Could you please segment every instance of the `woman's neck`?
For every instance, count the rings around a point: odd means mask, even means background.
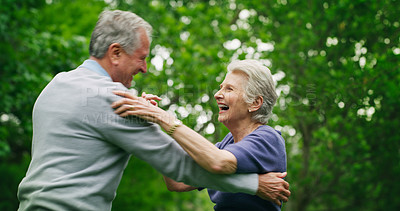
[[[243,123],[239,125],[235,126],[227,127],[230,131],[233,136],[235,144],[236,143],[240,141],[246,136],[256,130],[259,126],[264,125],[258,122],[250,122],[248,123]]]

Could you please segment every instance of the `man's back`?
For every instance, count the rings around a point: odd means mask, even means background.
[[[71,209],[88,210],[105,209],[109,210],[124,169],[130,156],[127,152],[112,143],[108,142],[106,138],[101,135],[102,124],[112,124],[114,116],[107,115],[106,109],[111,109],[108,102],[104,101],[103,95],[115,88],[123,89],[122,85],[117,87],[118,83],[113,83],[109,78],[102,77],[87,69],[78,69],[73,71],[58,74],[41,93],[35,104],[33,112],[33,132],[32,161],[26,176],[21,183],[18,196],[21,201],[21,209],[25,208],[36,209],[43,205],[54,210]],[[25,201],[26,197],[31,199]]]

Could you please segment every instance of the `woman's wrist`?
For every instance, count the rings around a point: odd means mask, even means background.
[[[182,125],[182,123],[179,119],[175,119],[173,122],[173,124],[167,132],[168,135],[172,136],[172,135],[175,131],[177,128],[178,127]]]
[[[159,119],[158,125],[159,124],[170,136],[170,132],[172,134],[176,129],[178,126],[182,124],[175,116],[165,111],[165,113]],[[173,129],[173,131],[170,130]]]

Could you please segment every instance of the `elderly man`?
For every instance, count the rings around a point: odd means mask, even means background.
[[[272,173],[264,175],[251,174],[231,175],[223,175],[213,174],[205,170],[193,161],[181,147],[160,129],[157,125],[138,118],[124,118],[117,116],[109,105],[119,98],[112,93],[113,90],[127,90],[131,85],[133,75],[147,72],[146,59],[149,51],[152,26],[132,12],[117,11],[104,11],[100,16],[92,35],[90,45],[90,58],[75,70],[58,74],[45,88],[36,101],[33,111],[33,130],[32,159],[26,175],[19,185],[18,196],[20,203],[19,210],[110,210],[124,170],[131,154],[147,162],[161,173],[175,180],[194,186],[207,187],[228,192],[240,192],[259,195],[269,200],[286,200],[289,195],[288,183],[281,179],[287,174]]]

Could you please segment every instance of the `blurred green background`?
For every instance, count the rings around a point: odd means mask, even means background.
[[[286,142],[288,158],[288,178],[292,195],[289,202],[284,205],[284,210],[400,210],[400,121],[399,117],[400,101],[400,2],[392,0],[313,0],[250,0],[196,0],[192,1],[144,0],[0,0],[0,210],[16,210],[18,206],[16,195],[17,187],[25,173],[29,162],[32,131],[31,111],[36,97],[56,73],[73,69],[88,57],[88,46],[91,32],[102,9],[120,9],[135,12],[153,25],[154,31],[151,54],[148,60],[149,70],[148,74],[135,76],[133,88],[137,91],[157,94],[163,97],[160,106],[175,113],[186,124],[207,137],[212,143],[221,140],[228,131],[217,120],[217,105],[212,98],[223,78],[228,63],[233,59],[251,58],[260,60],[271,69],[277,84],[277,90],[280,96],[269,124],[282,132]],[[209,200],[206,191],[185,193],[171,193],[166,190],[161,176],[147,164],[133,157],[126,170],[113,205],[113,210],[211,210],[213,205]]]

